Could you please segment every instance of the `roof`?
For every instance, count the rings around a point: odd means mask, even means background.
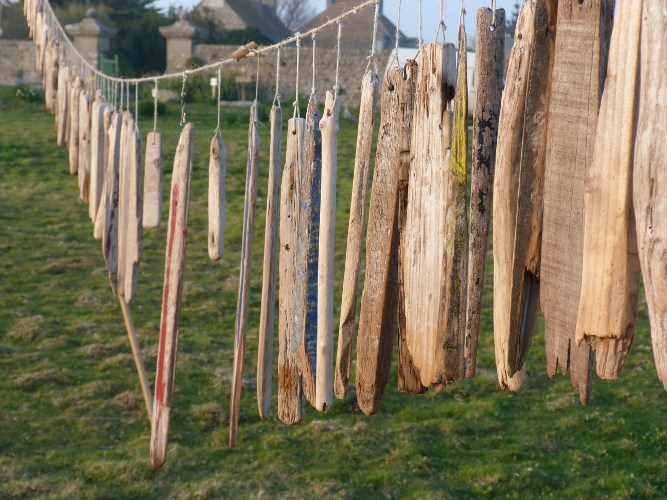
[[[255,28],[259,30],[270,39],[275,42],[279,41],[291,35],[291,33],[277,16],[275,10],[271,7],[260,3],[256,1],[246,0],[225,0],[220,3],[220,7],[226,6],[235,12],[238,16],[247,26]],[[216,8],[211,4],[214,2],[208,2],[208,8]]]

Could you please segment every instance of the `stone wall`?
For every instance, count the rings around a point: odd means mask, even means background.
[[[5,85],[13,85],[19,83],[40,83],[41,79],[35,69],[35,54],[32,41],[26,40],[0,40],[0,84]]]
[[[369,50],[343,49],[341,53],[339,85],[342,106],[358,107],[360,98],[360,83],[368,63]],[[331,90],[335,82],[336,60],[336,49],[317,46],[316,50],[315,79],[318,100],[323,103],[326,90]],[[296,68],[296,47],[281,48],[280,89],[283,105],[292,102],[295,94]],[[276,57],[275,52],[261,59],[259,80],[261,99],[270,100],[275,92],[276,66]],[[302,47],[300,51],[299,94],[302,101],[306,100],[310,94],[312,85],[312,47]],[[196,45],[193,53],[207,63],[228,57],[239,47],[220,45]],[[224,66],[223,73],[245,73],[254,79],[256,71],[256,60],[252,57],[240,62]],[[389,60],[391,51],[379,51],[376,56],[380,75],[383,75]]]

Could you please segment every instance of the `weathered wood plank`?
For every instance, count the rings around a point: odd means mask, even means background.
[[[340,314],[340,321],[336,361],[334,387],[335,394],[338,399],[345,399],[350,376],[352,348],[355,328],[358,282],[364,233],[365,212],[368,182],[368,176],[375,125],[375,112],[379,82],[379,76],[369,70],[364,76],[361,83],[361,95],[354,171],[347,240],[345,265]]]
[[[52,113],[56,113],[57,109],[57,104],[56,102],[57,96],[59,69],[59,46],[56,42],[49,38],[47,39],[45,68],[44,77],[45,103],[46,110]]]
[[[297,178],[302,167],[305,129],[305,119],[293,118],[288,121],[288,130],[285,166],[282,175],[280,221],[279,229],[280,243],[279,271],[280,275],[279,298],[278,414],[278,418],[283,422],[290,425],[301,423],[303,416],[303,396],[302,383],[297,361],[297,348],[300,338],[296,326],[296,319],[298,315],[296,299],[296,267],[299,221],[299,192]]]
[[[243,232],[241,255],[241,265],[235,327],[235,344],[230,411],[230,423],[229,446],[233,448],[236,444],[238,425],[245,343],[247,333],[248,313],[252,264],[253,236],[259,165],[259,153],[260,143],[258,125],[258,104],[256,100],[251,107],[248,134],[248,152],[244,207]]]
[[[553,378],[560,367],[564,375],[569,365],[572,386],[578,388],[581,404],[587,404],[590,396],[590,374],[591,352],[587,343],[579,346],[574,342],[581,285],[583,245],[584,176],[592,159],[599,103],[603,85],[615,2],[611,0],[595,0],[582,5],[576,0],[559,0],[557,32],[548,125],[543,208],[543,229],[540,274],[540,297],[544,320],[544,330],[548,375]]]
[[[667,77],[665,70],[667,66],[667,46],[664,29],[667,24],[667,1],[643,1],[643,12],[640,61],[639,109],[634,161],[634,207],[637,226],[639,252],[648,306],[654,357],[659,378],[667,390],[667,218],[667,147],[664,142],[667,135]]]
[[[89,194],[89,216],[94,224],[95,223],[102,195],[103,182],[104,181],[106,152],[105,149],[105,140],[106,132],[104,120],[104,114],[108,105],[99,98],[96,98],[92,105],[91,120],[91,135],[90,146],[91,150],[90,171]]]
[[[188,122],[182,130],[175,156],[170,195],[170,200],[165,261],[165,269],[159,342],[156,373],[150,443],[151,463],[153,467],[161,467],[165,462],[170,416],[174,394],[181,297],[186,246],[194,143],[194,124]]]
[[[78,125],[79,139],[79,153],[77,173],[78,177],[79,194],[80,200],[87,204],[89,202],[90,180],[91,142],[90,138],[91,128],[91,105],[89,91],[85,89],[80,92],[79,105]]]
[[[327,91],[323,116],[319,125],[322,137],[322,159],[318,271],[317,308],[316,403],[315,408],[320,411],[328,411],[333,401],[333,346],[334,254],[336,202],[336,185],[338,161],[338,152],[337,145],[339,125],[340,101],[332,92]]]
[[[104,137],[104,174],[100,197],[100,201],[94,224],[94,239],[98,240],[102,240],[105,228],[107,204],[109,199],[108,189],[109,165],[110,158],[109,154],[111,146],[110,134],[112,118],[116,113],[112,105],[109,104],[104,111],[104,128],[105,132]]]
[[[208,253],[210,259],[216,261],[223,257],[224,249],[224,242],[226,218],[226,153],[223,139],[217,130],[215,135],[211,142],[210,148],[209,171],[208,194]]]
[[[495,19],[490,8],[480,8],[477,12],[475,86],[475,102],[473,114],[471,192],[467,292],[467,302],[465,344],[466,376],[473,377],[475,373],[481,314],[484,278],[492,204],[493,181],[494,177],[499,118],[503,85],[504,67],[505,12],[502,8],[495,10]],[[493,31],[489,28],[494,22],[496,27]]]
[[[274,334],[276,272],[279,243],[280,198],[281,194],[282,172],[281,166],[282,156],[282,110],[280,106],[274,104],[271,111],[270,120],[270,149],[265,232],[260,320],[258,339],[257,388],[258,409],[260,418],[265,419],[271,415],[272,374],[272,369]]]
[[[58,85],[56,109],[57,125],[56,123],[57,134],[57,138],[56,142],[59,147],[66,147],[69,137],[67,133],[68,130],[69,112],[68,100],[71,86],[71,73],[69,67],[61,65],[59,69],[58,78]]]
[[[102,250],[112,290],[116,293],[117,287],[118,259],[118,218],[119,196],[119,175],[121,140],[122,124],[122,113],[114,112],[112,116],[108,134],[109,140],[107,167],[105,179],[105,192],[106,202],[102,235]]]
[[[78,171],[79,153],[79,119],[80,97],[83,86],[81,79],[77,76],[71,85],[68,103],[69,107],[70,129],[68,144],[69,150],[69,159],[70,175],[77,175]]]
[[[411,143],[412,157],[408,190],[408,202],[405,225],[405,261],[402,266],[405,295],[406,329],[407,345],[424,386],[442,382],[444,378],[444,332],[440,329],[439,317],[448,297],[441,296],[445,279],[446,239],[446,186],[450,176],[449,169],[451,134],[451,114],[447,107],[448,102],[454,94],[456,75],[456,51],[452,44],[427,43],[420,48],[420,66],[416,90]]]
[[[611,37],[608,67],[600,108],[593,159],[585,177],[584,210],[583,262],[582,282],[575,341],[581,343],[585,338],[596,352],[597,372],[601,378],[616,379],[620,374],[634,335],[634,326],[638,298],[640,274],[634,215],[632,208],[632,172],[635,129],[635,107],[637,90],[642,1],[620,0]]]
[[[142,223],[144,229],[159,227],[161,221],[162,205],[162,175],[163,171],[162,158],[162,138],[160,132],[149,132],[147,136],[146,143],[144,180],[143,195],[143,214]]]

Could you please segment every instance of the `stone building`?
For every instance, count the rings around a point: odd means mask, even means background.
[[[251,27],[259,30],[269,39],[275,43],[291,35],[289,31],[278,17],[276,13],[276,0],[202,0],[195,9],[203,14],[208,18],[214,19],[221,28],[227,30],[243,30]]]

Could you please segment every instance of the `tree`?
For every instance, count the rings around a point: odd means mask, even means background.
[[[277,9],[278,15],[285,25],[290,31],[295,31],[307,22],[312,17],[313,13],[312,7],[309,0],[280,0]]]
[[[517,1],[514,5],[511,19],[512,20],[508,19],[506,27],[506,32],[509,36],[514,37],[521,7],[521,3]]]

